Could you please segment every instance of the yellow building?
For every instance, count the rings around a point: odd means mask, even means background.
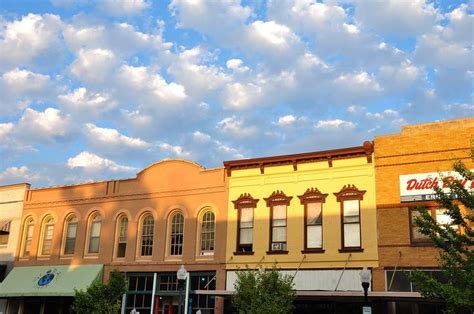
[[[236,280],[236,270],[247,267],[252,268],[262,267],[269,268],[276,264],[285,273],[293,275],[297,294],[303,291],[362,291],[359,275],[361,268],[365,266],[371,268],[378,267],[376,213],[375,180],[373,157],[373,144],[365,141],[363,146],[326,151],[262,158],[228,161],[224,163],[229,184],[228,220],[226,256],[226,289],[231,291]]]

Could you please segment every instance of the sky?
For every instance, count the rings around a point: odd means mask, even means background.
[[[0,0],[0,185],[29,182],[34,188],[133,177],[146,166],[167,158],[192,160],[207,168],[221,167],[223,161],[358,146],[375,136],[400,132],[402,125],[474,116],[474,64],[473,57],[474,1],[372,0],[219,1],[187,0],[159,1],[137,0],[50,0]]]

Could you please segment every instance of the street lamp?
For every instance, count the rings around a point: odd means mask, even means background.
[[[371,278],[371,274],[370,270],[367,269],[367,267],[363,267],[362,271],[360,272],[361,282],[362,286],[364,290],[364,300],[365,304],[368,304],[368,289],[370,285]]]
[[[182,313],[181,309],[182,307],[183,287],[187,276],[187,272],[183,265],[181,265],[181,266],[177,272],[178,285],[179,293],[179,297],[178,314],[180,314]]]

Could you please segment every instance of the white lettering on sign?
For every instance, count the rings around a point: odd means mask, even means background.
[[[443,189],[443,191],[449,193],[450,191],[447,184],[443,182],[443,179],[450,181],[458,180],[462,186],[468,189],[474,189],[474,181],[470,181],[462,177],[457,173],[453,171],[448,172],[436,172],[404,175],[400,175],[400,196],[402,202],[406,201],[429,200],[434,199],[434,187],[439,187]]]

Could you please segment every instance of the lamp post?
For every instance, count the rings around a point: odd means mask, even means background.
[[[179,293],[179,297],[178,314],[180,314],[182,313],[182,309],[183,289],[184,283],[185,281],[187,276],[187,272],[183,265],[181,265],[181,266],[177,272],[178,285]]]
[[[368,304],[368,289],[370,285],[371,277],[371,271],[366,268],[368,267],[363,267],[362,271],[360,273],[361,283],[364,290],[364,308],[366,304],[367,306]]]

